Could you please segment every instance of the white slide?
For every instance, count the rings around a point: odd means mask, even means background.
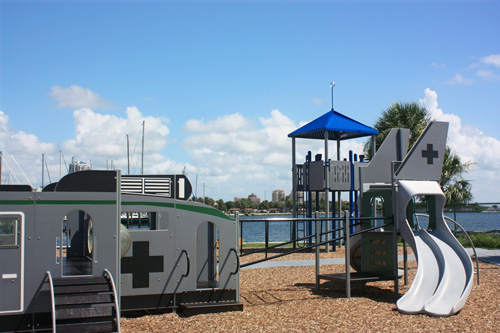
[[[471,259],[465,250],[454,236],[445,221],[443,216],[444,200],[444,195],[436,181],[408,181],[400,180],[398,195],[399,226],[401,235],[413,250],[418,262],[417,272],[409,291],[397,301],[397,308],[401,313],[410,314],[425,313],[434,316],[449,316],[458,313],[464,305],[472,288],[474,271]],[[413,232],[405,216],[406,206],[414,195],[431,195],[436,197],[436,230],[429,232],[422,230]]]

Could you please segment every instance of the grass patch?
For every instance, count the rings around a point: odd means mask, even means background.
[[[478,232],[468,232],[469,235],[474,244],[474,246],[478,248],[493,249],[500,249],[500,236],[494,233]],[[466,237],[461,233],[457,233],[457,239],[462,243],[463,243],[465,247],[471,247],[471,246]]]

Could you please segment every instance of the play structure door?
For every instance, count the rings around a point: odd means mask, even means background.
[[[24,263],[24,215],[21,213],[0,213],[0,289],[2,292],[0,299],[0,313],[23,311]]]

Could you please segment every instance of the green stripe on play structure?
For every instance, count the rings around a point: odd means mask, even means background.
[[[0,200],[0,205],[31,205],[33,204],[33,200]]]
[[[199,206],[182,204],[178,204],[177,203],[176,208],[183,210],[199,213],[204,214],[211,215],[217,217],[224,218],[229,220],[233,220],[230,218],[226,215],[218,210],[217,209],[203,206]]]
[[[161,207],[174,208],[174,204],[172,203],[151,202],[130,201],[125,201],[121,203],[123,205],[121,206],[126,206],[141,205],[146,206]]]
[[[116,200],[38,200],[37,199],[36,204],[41,205],[116,205]]]

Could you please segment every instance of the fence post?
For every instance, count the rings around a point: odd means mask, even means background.
[[[269,238],[269,222],[267,219],[265,222],[265,258],[269,257],[268,256]]]
[[[351,286],[350,265],[350,225],[349,212],[347,209],[345,212],[344,210],[345,218],[344,222],[345,240],[345,254],[346,276],[346,297],[349,298],[351,297]]]

